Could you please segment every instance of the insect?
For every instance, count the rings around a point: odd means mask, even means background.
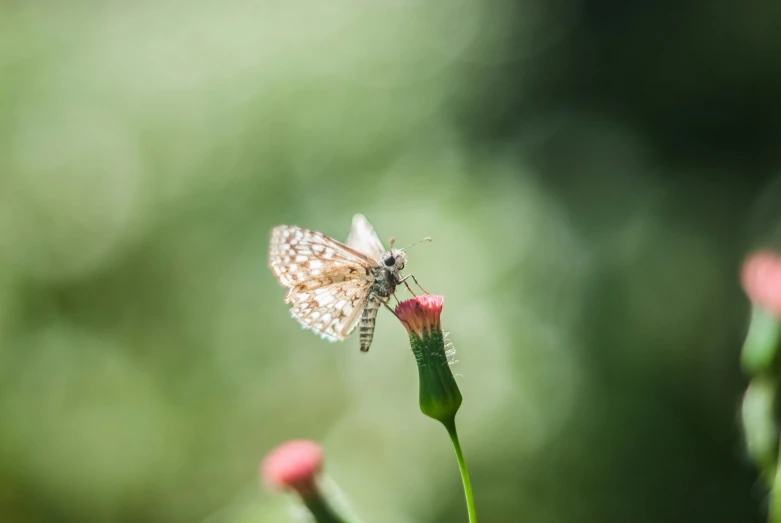
[[[270,244],[269,265],[277,280],[288,289],[284,302],[292,304],[291,315],[304,327],[331,341],[345,339],[360,323],[360,351],[367,352],[371,346],[378,309],[381,304],[393,312],[388,303],[397,286],[403,283],[412,292],[407,281],[410,277],[425,292],[413,274],[405,276],[400,275],[406,264],[406,249],[393,249],[393,238],[390,242],[390,249],[386,250],[372,226],[361,213],[353,217],[351,232],[345,245],[323,234],[295,226],[281,225],[272,230]],[[431,241],[429,237],[420,241]]]

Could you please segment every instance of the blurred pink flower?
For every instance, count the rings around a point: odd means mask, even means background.
[[[323,451],[319,444],[308,440],[291,440],[277,447],[268,453],[261,464],[260,471],[263,482],[269,487],[277,490],[292,489],[299,493],[302,497],[307,497],[317,495],[316,479],[322,467],[323,461]]]
[[[402,322],[410,335],[414,334],[420,338],[427,334],[441,330],[441,325],[440,318],[443,306],[443,296],[437,295],[423,295],[400,302],[395,309],[396,314]]]
[[[741,281],[743,289],[751,301],[771,311],[781,318],[781,256],[765,251],[751,254],[745,261],[741,270]]]

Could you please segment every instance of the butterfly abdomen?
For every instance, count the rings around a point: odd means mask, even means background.
[[[359,329],[360,333],[360,349],[363,353],[368,351],[372,343],[375,326],[375,321],[380,303],[377,297],[373,295],[368,299],[365,307],[362,312]]]

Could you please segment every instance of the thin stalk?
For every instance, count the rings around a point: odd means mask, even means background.
[[[781,482],[780,474],[777,468],[773,486],[771,490],[770,499],[770,506],[769,523],[777,523],[781,522],[780,498],[781,488],[778,487]]]
[[[317,495],[303,497],[302,500],[305,505],[309,510],[317,523],[349,523],[336,513],[324,497],[318,491]]]
[[[458,437],[454,417],[443,422],[448,432],[455,452],[462,480],[470,523],[476,523],[477,521],[471,484],[469,474]]]
[[[769,514],[769,523],[781,523],[781,467],[776,467],[774,471],[774,475],[770,489]]]

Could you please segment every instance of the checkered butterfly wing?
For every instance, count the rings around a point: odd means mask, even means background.
[[[360,252],[320,233],[293,226],[280,226],[273,229],[270,244],[269,264],[277,280],[288,289],[285,301],[292,304],[291,314],[303,327],[311,330],[331,341],[343,339],[353,331],[359,320],[369,294],[370,287],[374,280],[370,270],[376,262]]]

